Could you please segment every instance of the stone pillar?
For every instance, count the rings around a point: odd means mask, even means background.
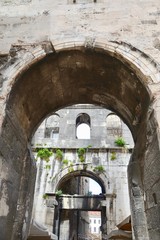
[[[32,158],[31,160],[31,155],[26,145],[26,141],[25,136],[22,129],[16,125],[16,119],[13,117],[7,115],[3,123],[3,128],[1,129],[0,144],[0,181],[1,185],[0,198],[0,240],[26,240],[27,238],[30,223],[34,191],[34,186],[36,171],[36,169]]]
[[[0,144],[0,188],[1,186],[0,195],[0,236],[1,240],[11,240],[13,235],[12,235],[14,227],[14,223],[16,218],[17,206],[19,191],[21,179],[22,174],[23,162],[22,156],[24,156],[25,147],[22,143],[23,141],[23,137],[22,140],[18,131],[16,132],[15,128],[13,127],[13,123],[9,117],[6,117],[3,123],[3,129],[1,129]]]
[[[57,205],[55,206],[54,215],[53,229],[53,233],[59,237],[59,233],[60,229],[59,230],[60,224],[60,212],[59,205]]]
[[[107,235],[107,220],[106,211],[106,207],[102,207],[101,214],[101,228],[102,236],[102,240],[105,240]]]
[[[15,219],[13,227],[13,231],[11,240],[26,240],[28,236],[31,219],[33,203],[34,192],[36,173],[36,169],[33,158],[31,160],[31,155],[29,151],[27,151],[26,155],[23,162],[22,174],[21,179],[19,190],[17,206],[17,210]]]
[[[142,185],[140,172],[140,168],[138,160],[136,157],[135,151],[131,158],[128,168],[129,189],[130,196],[131,212],[132,225],[135,237],[136,240],[149,240],[147,225],[146,217],[145,213],[144,202],[144,198]]]
[[[12,235],[13,227],[13,222],[15,218],[16,211],[16,207],[18,191],[18,185],[17,187],[14,181],[19,181],[19,177],[16,173],[15,170],[10,167],[10,165],[2,155],[0,155],[0,239],[3,240],[10,240]],[[12,205],[11,203],[12,200]]]
[[[145,208],[146,212],[148,228],[149,235],[149,239],[152,240],[159,240],[160,238],[160,98],[158,97],[150,108],[150,110],[148,114],[147,125],[147,140],[146,147],[147,149],[145,153],[144,177],[144,188],[146,204]],[[159,90],[158,88],[158,92],[157,94],[159,94]],[[155,94],[156,98],[158,96]],[[157,86],[154,88],[157,89]]]

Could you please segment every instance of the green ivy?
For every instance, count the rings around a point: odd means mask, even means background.
[[[92,147],[93,146],[89,145],[85,148],[79,148],[77,151],[78,157],[81,163],[84,163],[85,161],[86,153],[88,149]]]
[[[68,174],[69,173],[74,171],[73,164],[74,163],[70,162],[68,170]]]
[[[74,169],[71,165],[68,169],[68,173],[70,173],[74,171]]]
[[[37,150],[37,157],[41,157],[40,158],[45,160],[47,163],[49,161],[51,156],[52,156],[53,152],[51,151],[47,148],[41,148]]]
[[[63,164],[67,166],[69,162],[69,160],[68,159],[64,159],[62,162]]]
[[[50,170],[51,169],[51,165],[49,164],[48,163],[45,167],[45,169]]]
[[[111,158],[110,156],[111,160],[115,160],[117,158],[116,153],[117,152],[112,152],[111,154]]]
[[[77,150],[78,156],[78,157],[83,156],[86,152],[86,148],[80,148]]]
[[[46,194],[43,194],[43,199],[45,200],[49,198],[50,197]]]
[[[57,149],[56,152],[56,157],[55,155],[56,159],[57,159],[61,161],[62,161],[63,157],[63,152],[59,149]]]
[[[77,151],[79,160],[81,161],[79,162],[83,162],[81,163],[85,162],[85,160],[86,148],[79,148]]]
[[[81,163],[84,163],[85,161],[85,157],[84,156],[80,156],[79,159]]]
[[[105,172],[105,170],[103,166],[101,165],[97,166],[92,170],[95,172],[101,173]]]
[[[119,137],[115,140],[115,144],[120,147],[124,147],[126,144],[125,140],[121,137]]]
[[[58,190],[55,192],[56,196],[61,196],[63,194],[62,190]]]

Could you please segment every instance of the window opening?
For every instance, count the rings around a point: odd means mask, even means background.
[[[45,126],[45,138],[47,138],[58,139],[59,137],[59,126],[60,118],[58,114],[54,114],[52,115],[46,119]]]
[[[80,124],[77,128],[77,134],[76,135],[78,139],[90,139],[90,128],[87,124],[84,123]]]
[[[110,114],[107,116],[106,123],[107,127],[107,131],[108,135],[114,136],[114,137],[118,136],[122,136],[122,123],[121,119],[116,115],[114,114]]]
[[[80,113],[76,120],[76,138],[79,139],[90,139],[90,117],[89,115],[85,113],[81,113],[81,115]]]

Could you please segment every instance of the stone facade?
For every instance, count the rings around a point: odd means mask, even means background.
[[[87,103],[99,105],[112,110],[120,116],[131,130],[135,144],[134,150],[128,169],[132,222],[136,240],[160,240],[160,233],[159,206],[160,202],[159,189],[160,180],[159,175],[159,111],[159,83],[160,79],[159,28],[160,21],[159,6],[159,1],[120,1],[112,2],[108,0],[93,1],[55,1],[47,0],[43,2],[39,0],[24,1],[20,0],[2,0],[0,4],[0,93],[0,173],[1,190],[0,199],[0,231],[2,240],[8,240],[27,239],[31,217],[36,169],[30,146],[32,136],[41,121],[48,115],[64,107],[79,103]]]
[[[90,210],[96,210],[103,211],[102,218],[102,228],[106,228],[105,234],[109,233],[116,228],[117,224],[130,215],[129,197],[127,179],[127,168],[132,150],[134,146],[131,134],[127,126],[120,119],[117,115],[106,109],[91,105],[85,105],[81,104],[72,106],[58,111],[44,120],[37,130],[33,138],[32,143],[33,149],[50,148],[54,152],[49,161],[46,162],[39,159],[37,163],[37,177],[35,191],[35,196],[34,213],[33,217],[36,221],[48,226],[49,230],[52,231],[54,219],[53,208],[49,209],[44,206],[44,200],[42,197],[45,193],[50,192],[55,193],[58,189],[62,190],[63,194],[81,194],[80,198],[75,197],[74,201],[72,201],[74,197],[69,197],[65,196],[61,201],[64,210],[70,209],[70,213],[79,206],[79,214],[75,211],[72,217],[75,221],[72,221],[71,234],[68,230],[71,224],[66,215],[61,214],[60,226],[60,239],[65,239],[69,233],[69,240],[73,234],[75,225],[75,232],[78,232],[77,226],[77,218],[79,218],[79,226],[82,226],[79,230],[79,235],[83,236],[87,235],[87,227],[85,232],[80,219],[86,219],[84,213],[81,217],[81,211]],[[101,192],[106,196],[101,199],[101,204],[97,195],[97,201],[88,196],[89,191],[88,178],[82,177],[82,181],[78,181],[80,176],[87,176],[93,178],[99,183],[102,188]],[[77,139],[76,130],[79,125],[79,116],[81,116],[80,123],[83,123],[89,120],[90,128],[90,139]],[[89,146],[85,155],[84,164],[79,158],[77,153],[80,148],[85,148]],[[119,147],[114,142],[120,134],[125,141],[125,148]],[[63,159],[67,160],[67,164],[61,160],[56,159],[56,149],[60,149],[63,153]],[[95,168],[99,166],[103,166],[105,172],[101,175]],[[57,134],[55,139],[52,133],[56,127]],[[93,205],[88,206],[90,198]],[[65,233],[66,228],[64,224],[69,224]],[[59,231],[55,229],[55,234],[58,234]],[[104,206],[104,210],[100,208],[100,205]],[[76,234],[75,239],[78,239]],[[88,230],[89,233],[89,225]]]
[[[92,235],[98,238],[96,239],[101,239],[100,229],[101,223],[101,216],[99,212],[93,212],[95,211],[89,213],[90,227],[90,233],[94,234]]]

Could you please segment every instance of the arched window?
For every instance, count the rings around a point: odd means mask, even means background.
[[[54,114],[52,115],[46,119],[45,130],[45,138],[49,138],[58,139],[59,137],[59,124],[60,118],[58,114]]]
[[[85,113],[82,113],[78,115],[76,121],[76,138],[81,139],[90,139],[90,117],[89,115]]]
[[[115,114],[109,114],[106,119],[107,130],[107,134],[111,136],[122,136],[122,122],[120,118]]]

